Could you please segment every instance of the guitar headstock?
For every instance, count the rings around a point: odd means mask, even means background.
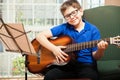
[[[116,45],[120,48],[120,36],[117,36],[110,38],[110,43]]]

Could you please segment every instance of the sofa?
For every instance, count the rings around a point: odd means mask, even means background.
[[[120,80],[120,42],[119,38],[120,39],[118,35],[120,35],[120,6],[116,6],[110,5],[108,6],[102,6],[94,8],[84,10],[84,13],[83,18],[95,25],[97,26],[100,31],[101,35],[101,39],[108,38],[112,37],[112,38],[117,36],[119,41],[118,40],[118,45],[112,44],[110,44],[105,52],[104,56],[102,57],[103,58],[97,61],[99,74],[100,74],[100,80]]]

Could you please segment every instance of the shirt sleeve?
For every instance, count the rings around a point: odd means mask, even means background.
[[[63,24],[59,25],[58,25],[50,29],[54,38],[55,37],[62,35],[65,31],[64,32],[65,28],[65,25]]]

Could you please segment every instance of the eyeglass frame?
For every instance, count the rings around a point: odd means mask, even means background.
[[[68,14],[63,17],[67,20],[71,19],[71,16],[75,17],[78,13],[78,9],[75,10]],[[76,12],[76,13],[75,14],[75,12]]]

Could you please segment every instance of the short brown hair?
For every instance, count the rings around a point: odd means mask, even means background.
[[[72,6],[74,8],[80,9],[81,7],[78,1],[76,0],[68,0],[66,1],[61,5],[60,10],[63,15],[65,11],[68,7]]]

